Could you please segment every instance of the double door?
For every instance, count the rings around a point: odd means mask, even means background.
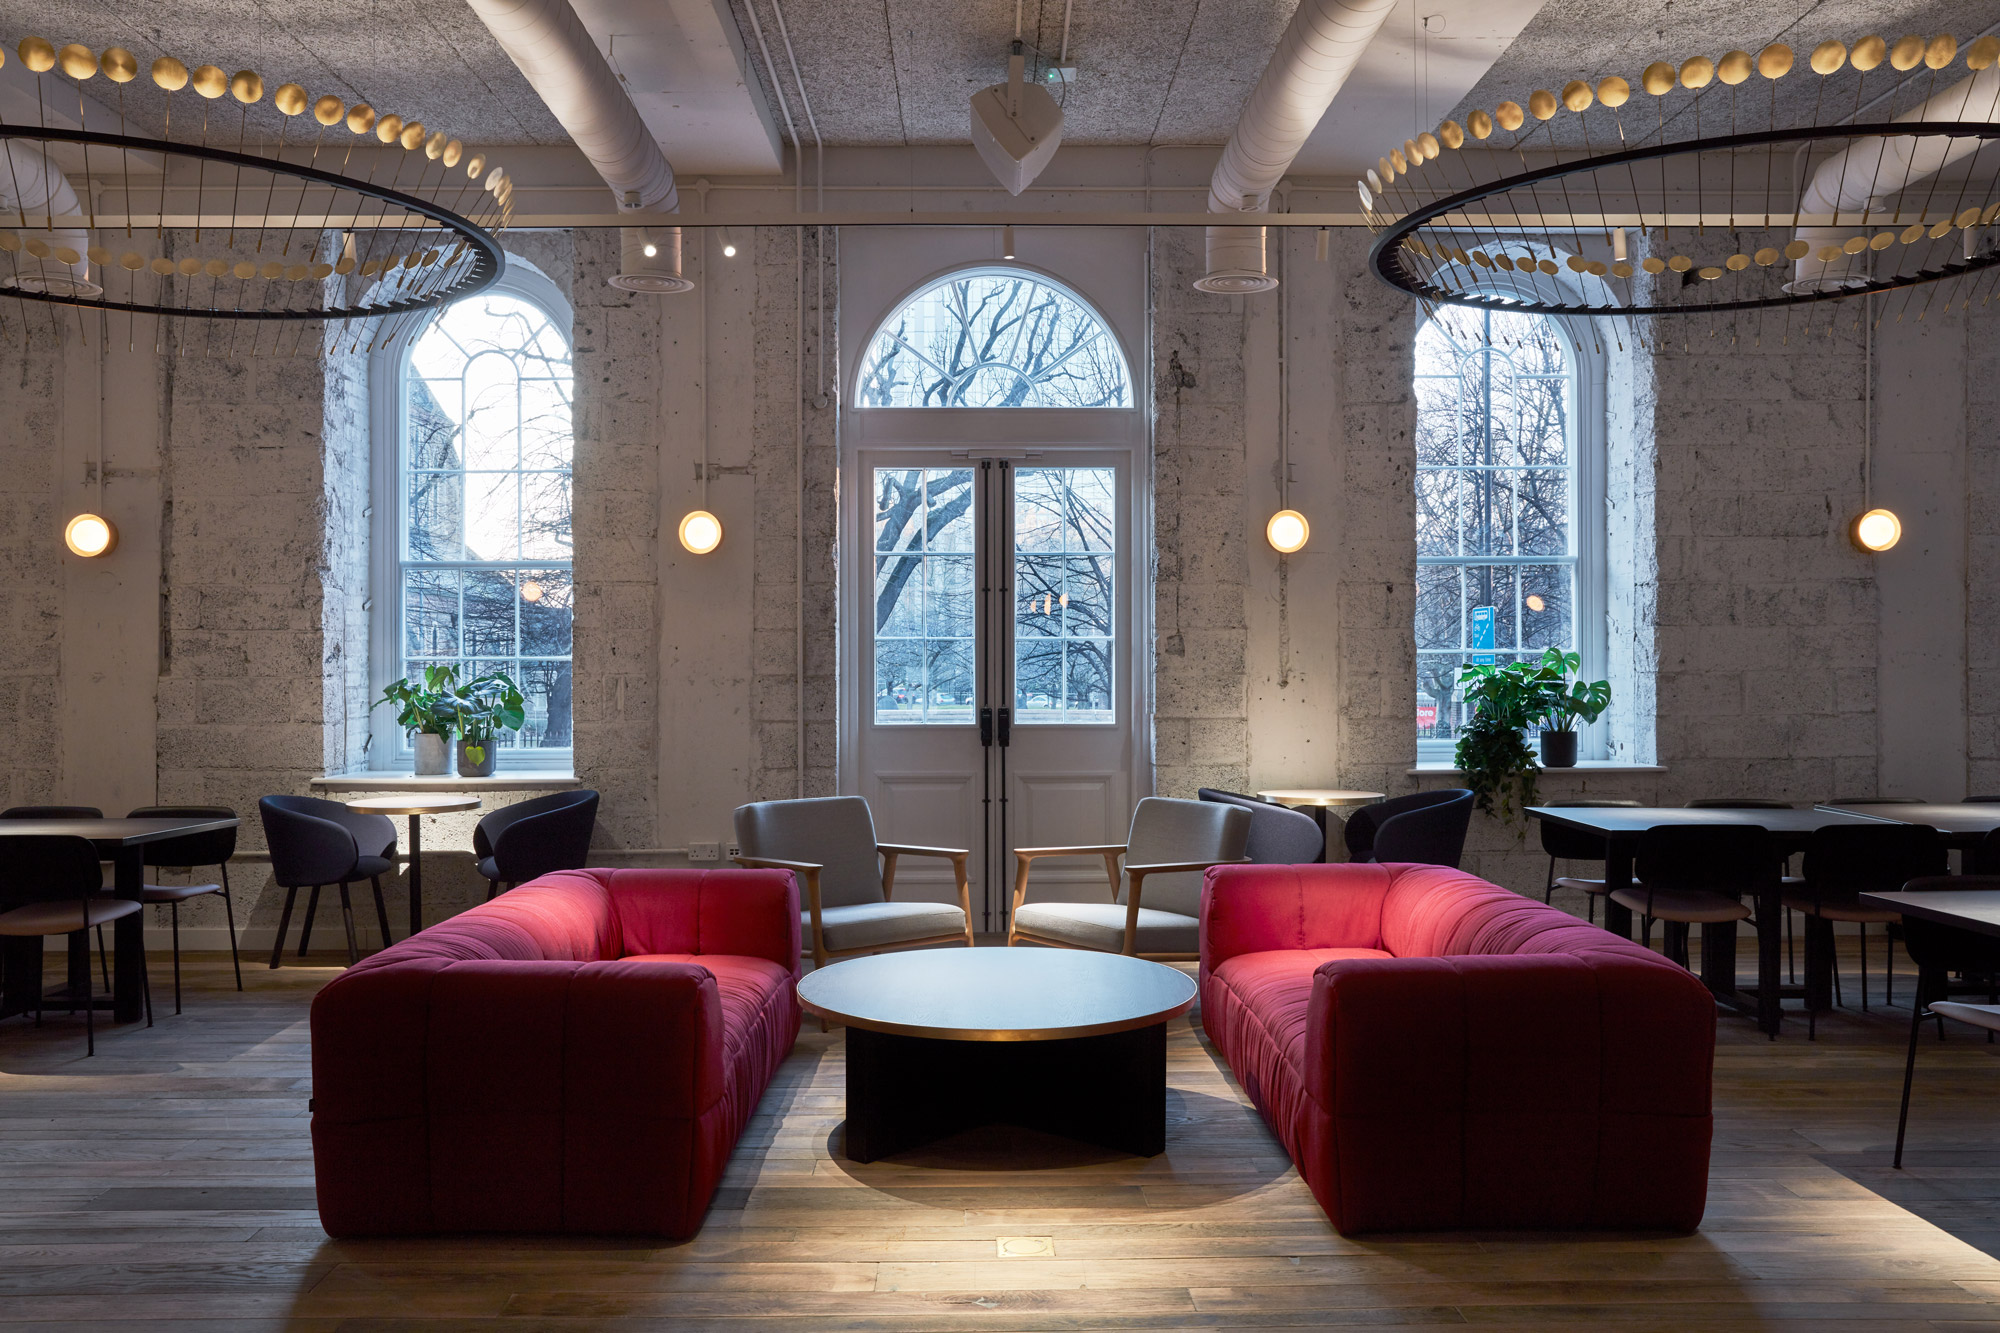
[[[855,580],[858,660],[843,702],[853,710],[854,772],[885,841],[969,848],[975,930],[1002,931],[1012,884],[1012,847],[1122,843],[1133,797],[1135,741],[1128,466],[1116,455],[968,455],[898,449],[862,454],[859,550],[867,565]],[[1106,890],[1101,863],[1037,866],[1036,898],[1102,899]],[[948,900],[952,888],[939,863],[906,859],[899,869],[896,896]]]

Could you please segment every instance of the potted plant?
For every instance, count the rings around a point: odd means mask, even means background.
[[[457,755],[458,773],[463,777],[486,777],[494,773],[497,757],[496,735],[500,729],[518,731],[525,723],[525,700],[517,684],[503,672],[490,672],[451,690],[449,705],[459,736]]]
[[[1465,698],[1475,709],[1460,734],[1454,758],[1475,798],[1477,808],[1507,820],[1536,800],[1537,759],[1524,740],[1524,733],[1544,713],[1549,682],[1540,663],[1516,662],[1495,665],[1469,665],[1461,668],[1459,684]]]
[[[1545,674],[1553,674],[1555,679],[1547,683],[1539,740],[1542,765],[1549,768],[1574,767],[1577,761],[1578,745],[1577,726],[1595,721],[1609,706],[1612,691],[1607,680],[1586,683],[1573,677],[1580,665],[1580,655],[1552,648],[1545,651],[1541,665]]]
[[[397,724],[413,735],[415,754],[414,775],[419,776],[440,776],[447,772],[448,746],[456,715],[456,704],[453,692],[457,684],[457,669],[448,665],[433,665],[424,667],[421,684],[405,677],[385,687],[383,695],[374,706],[388,703],[397,707]]]

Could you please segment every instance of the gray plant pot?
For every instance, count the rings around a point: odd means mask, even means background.
[[[1573,730],[1542,730],[1539,737],[1541,762],[1544,768],[1571,768],[1576,766],[1578,753],[1578,733]]]
[[[432,733],[418,732],[414,738],[415,753],[414,776],[441,776],[448,774],[450,755],[447,737]]]
[[[474,743],[461,739],[457,747],[457,767],[460,777],[475,778],[491,776],[495,771],[497,759],[497,741],[490,738],[482,742]],[[478,749],[484,758],[476,762],[468,756],[468,749]]]

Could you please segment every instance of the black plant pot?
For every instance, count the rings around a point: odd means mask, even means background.
[[[1572,730],[1544,730],[1539,735],[1541,764],[1546,768],[1570,768],[1576,766],[1578,751],[1578,733]]]

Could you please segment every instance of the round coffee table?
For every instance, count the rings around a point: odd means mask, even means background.
[[[424,815],[479,809],[482,803],[481,798],[472,795],[411,793],[405,796],[383,796],[359,798],[345,802],[349,809],[388,816],[407,815],[409,823],[409,935],[415,935],[422,930],[421,819]]]
[[[1260,798],[1300,810],[1309,815],[1319,827],[1324,839],[1320,862],[1328,862],[1332,833],[1328,811],[1362,806],[1384,799],[1384,793],[1360,790],[1301,788],[1261,790],[1256,793]]]
[[[1168,966],[1120,955],[1063,949],[979,948],[908,951],[850,959],[809,973],[797,985],[805,1009],[846,1026],[846,1157],[863,1163],[982,1124],[1002,1120],[1144,1156],[1157,1155],[1165,1148],[1166,1023],[1194,1004],[1194,980]]]

